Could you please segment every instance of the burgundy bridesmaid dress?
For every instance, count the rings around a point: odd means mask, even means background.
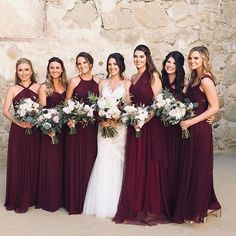
[[[180,174],[177,199],[177,206],[174,215],[174,221],[178,223],[182,223],[185,221],[193,221],[197,223],[203,222],[204,217],[206,217],[208,210],[219,210],[221,207],[216,197],[213,186],[213,148],[212,129],[211,125],[204,120],[190,127],[189,130],[191,135],[189,139],[183,141],[183,144],[180,167]],[[208,107],[208,102],[205,94],[199,88],[200,84],[196,86],[188,88],[186,96],[193,102],[198,102],[199,107],[195,109],[195,114],[198,115],[204,112]],[[206,74],[203,78],[207,77],[213,79]]]
[[[158,223],[164,223],[168,222],[167,216],[169,212],[167,204],[169,201],[167,167],[167,156],[166,139],[163,125],[159,119],[154,117],[142,127],[142,137],[136,138],[135,134],[135,129],[131,126],[128,127],[127,140],[125,154],[124,174],[121,193],[119,202],[117,212],[113,220],[117,223],[122,223],[146,225],[154,225]],[[151,86],[151,77],[148,71],[145,71],[136,83],[131,85],[130,90],[132,97],[132,102],[137,105],[143,104],[147,105],[151,105],[153,101],[153,92]]]
[[[47,135],[42,134],[41,137],[40,163],[39,168],[39,178],[37,199],[36,208],[41,208],[48,211],[53,212],[57,210],[62,207],[62,203],[63,165],[64,143],[64,133],[62,128],[62,132],[56,134],[59,140],[58,144],[51,144],[51,138]],[[57,92],[53,92],[50,96],[47,97],[47,101],[46,108],[54,108],[65,100],[65,92],[61,94]]]
[[[179,124],[175,124],[177,125],[170,125],[166,127],[165,126],[165,131],[167,140],[167,144],[168,164],[168,173],[169,197],[169,207],[170,215],[173,216],[174,211],[176,207],[176,203],[177,199],[176,199],[178,188],[178,187],[179,165],[180,161],[182,146],[182,141],[183,143],[181,128]],[[184,93],[176,90],[170,86],[169,90],[175,98],[177,100],[183,102],[185,97]]]
[[[84,201],[87,187],[89,179],[95,160],[97,153],[97,131],[98,127],[97,124],[90,124],[86,126],[79,124],[76,125],[77,134],[73,135],[69,135],[69,130],[67,127],[65,138],[65,154],[64,173],[64,177],[63,204],[66,210],[71,214],[81,214],[83,210]],[[80,78],[81,80],[77,87],[74,89],[73,96],[76,100],[82,101],[86,103],[87,101],[88,92],[91,92],[98,96],[98,85],[93,78],[91,80],[87,81]]]
[[[28,208],[36,204],[36,200],[38,177],[39,160],[40,142],[40,131],[32,128],[32,134],[28,136],[25,132],[25,129],[13,123],[12,122],[9,135],[8,148],[7,170],[6,189],[5,206],[7,210],[13,210],[18,213],[22,213],[27,212]],[[21,92],[19,92],[13,100],[13,104],[15,109],[15,105],[22,99],[26,98],[30,98],[35,101],[38,99],[38,95],[30,89],[31,84],[26,88],[19,84],[18,85],[24,88]]]

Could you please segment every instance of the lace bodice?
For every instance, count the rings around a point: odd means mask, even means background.
[[[125,93],[125,88],[123,80],[113,91],[109,86],[109,85],[108,81],[106,81],[102,90],[102,94],[100,94],[104,97],[107,97],[116,99],[120,99],[120,98],[124,97]]]

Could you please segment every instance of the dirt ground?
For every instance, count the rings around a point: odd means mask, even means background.
[[[30,208],[28,212],[23,214],[18,214],[11,211],[6,211],[4,207],[5,187],[5,182],[6,166],[0,166],[0,236],[232,236],[236,235],[236,157],[230,156],[218,156],[215,158],[214,181],[215,188],[218,199],[222,206],[222,217],[218,218],[212,215],[208,217],[206,224],[184,224],[180,225],[176,224],[169,224],[153,226],[144,226],[122,225],[113,223],[110,219],[100,219],[92,216],[78,215],[69,215],[62,209],[53,213],[48,212],[38,209]]]

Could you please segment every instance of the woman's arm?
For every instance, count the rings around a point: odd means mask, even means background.
[[[94,80],[98,85],[99,83],[101,79],[101,78],[94,76]]]
[[[66,101],[72,98],[73,92],[76,86],[80,83],[81,79],[79,77],[75,77],[71,79],[68,85],[66,92],[66,99],[65,99]]]
[[[106,79],[101,79],[98,84],[99,96],[100,98],[102,95],[102,90],[104,86],[105,80]]]
[[[157,72],[154,72],[153,75],[153,81],[151,85],[153,92],[155,98],[158,94],[160,94],[162,90],[162,83],[160,78]]]
[[[183,129],[185,129],[208,118],[213,115],[216,114],[219,109],[219,104],[216,90],[215,86],[213,82],[210,78],[206,77],[207,78],[202,79],[200,88],[205,94],[207,98],[207,100],[209,104],[208,109],[199,115],[191,119],[184,121],[183,120],[180,124]]]
[[[131,85],[131,81],[129,79],[125,79],[125,98],[124,96],[125,102],[127,102],[129,105],[131,103],[131,99],[129,91]]]
[[[47,88],[45,84],[43,84],[40,86],[39,93],[39,102],[41,106],[41,107],[45,107],[47,104]]]

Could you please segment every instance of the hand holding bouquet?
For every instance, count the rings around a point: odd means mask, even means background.
[[[164,125],[165,126],[178,124],[181,121],[194,117],[194,111],[193,111],[198,105],[198,103],[192,103],[187,97],[184,101],[184,103],[176,100],[172,94],[167,90],[163,90],[161,94],[156,97],[154,103],[153,107],[157,109],[156,114],[160,118]],[[186,139],[190,137],[190,132],[186,129],[182,129],[182,139]]]
[[[40,107],[39,103],[38,103],[34,101],[30,98],[25,98],[21,100],[16,104],[16,108],[15,115],[16,120],[22,123],[24,122],[27,128],[26,127],[25,132],[28,136],[32,134],[32,130],[31,127],[36,123]]]
[[[136,133],[136,138],[141,137],[142,133],[141,130],[147,119],[149,118],[150,108],[149,106],[143,106],[145,105],[140,106],[132,105],[125,105],[122,111],[121,120],[124,124],[134,126]]]
[[[63,123],[62,120],[62,118],[60,113],[57,109],[53,108],[43,108],[41,111],[39,116],[37,120],[36,126],[40,128],[43,133],[50,136],[52,144],[57,144],[59,141],[57,136],[56,135],[56,134],[58,131],[59,133]]]
[[[105,97],[99,97],[97,101],[97,106],[98,118],[101,124],[101,132],[102,136],[106,138],[109,137],[113,137],[117,135],[118,133],[117,128],[116,130],[116,125],[118,122],[119,121],[121,112],[119,108],[118,109],[119,100],[111,98]]]
[[[79,122],[85,125],[86,125],[89,123],[93,123],[95,120],[93,113],[94,111],[95,105],[88,105],[82,102],[72,99],[71,99],[66,102],[66,105],[61,108],[61,111],[63,119],[63,123],[66,123],[69,127],[70,129],[69,134],[71,134],[72,135],[77,133],[75,125]]]

